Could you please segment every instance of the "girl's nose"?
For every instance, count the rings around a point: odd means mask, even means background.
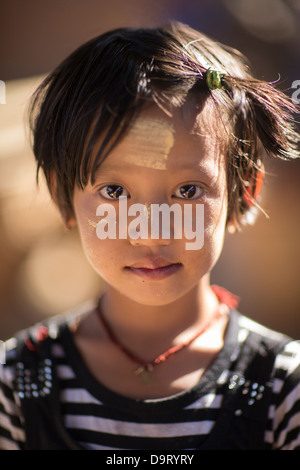
[[[153,246],[151,247],[158,246],[165,246],[169,245],[172,241],[170,237],[168,238],[158,237],[160,238],[155,238],[151,237],[151,232],[148,237],[140,236],[136,237],[129,233],[128,234],[128,239],[131,245],[134,246]]]
[[[169,245],[174,238],[174,224],[172,216],[172,212],[168,204],[141,204],[138,209],[138,216],[132,219],[130,216],[128,227],[128,237],[131,244],[135,246],[146,245],[150,246],[161,245]],[[129,216],[133,215],[133,211],[136,207],[131,206],[128,212]]]

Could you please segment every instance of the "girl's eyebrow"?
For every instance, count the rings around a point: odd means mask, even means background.
[[[210,178],[212,178],[215,174],[216,165],[212,166],[208,164],[204,164],[198,163],[200,164],[194,166],[184,164],[182,165],[178,165],[174,170],[174,172],[178,172],[178,173],[191,171],[194,172],[196,171],[198,174],[198,172]]]
[[[184,159],[181,164],[179,163],[172,171],[175,173],[191,172],[203,175],[204,176],[209,179],[213,179],[219,174],[222,163],[220,158],[216,158],[215,160],[205,160],[195,161],[191,164],[187,164],[187,163]]]
[[[206,163],[197,162],[199,163],[194,165],[189,165],[184,161],[181,166],[179,163],[175,168],[171,168],[167,166],[164,171],[171,172],[174,174],[179,175],[183,173],[191,173],[195,174],[200,175],[205,178],[211,180],[216,177],[219,171],[217,162],[213,165]],[[113,165],[108,164],[103,167],[101,166],[97,169],[94,176],[95,184],[97,184],[97,179],[104,177],[110,176],[110,174],[116,177],[120,174],[122,177],[127,174],[128,175],[132,175],[136,172],[140,174],[141,170],[141,166],[135,165],[128,163]]]
[[[104,164],[106,165],[100,165],[97,169],[94,174],[95,179],[100,177],[104,174],[112,173],[117,174],[115,173],[120,173],[124,174],[124,172],[128,171],[128,167],[132,165],[127,164],[109,165]],[[130,171],[134,171],[134,168],[130,168]]]
[[[110,165],[104,166],[104,168],[101,164],[94,173],[93,175],[90,175],[90,182],[91,186],[95,186],[98,184],[99,180],[106,178],[110,178],[116,179],[120,176],[122,175],[123,176],[129,173],[133,173],[135,169],[131,168],[130,167],[130,171],[128,171],[128,165]]]

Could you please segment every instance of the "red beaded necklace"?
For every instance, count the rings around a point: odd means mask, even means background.
[[[207,323],[188,340],[180,344],[174,346],[170,348],[151,361],[149,362],[144,362],[136,356],[128,349],[123,345],[120,342],[116,337],[105,319],[99,305],[97,309],[98,316],[109,338],[125,355],[139,366],[136,370],[135,373],[140,376],[142,382],[146,384],[151,382],[153,368],[159,364],[165,361],[172,356],[190,345],[210,327],[216,320],[229,311],[230,308],[235,308],[238,303],[238,298],[223,288],[216,286],[212,286],[212,289],[218,298],[219,304],[215,313]]]

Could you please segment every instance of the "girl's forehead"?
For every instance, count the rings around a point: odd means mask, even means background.
[[[125,162],[154,169],[166,169],[170,152],[174,145],[175,139],[175,130],[173,121],[160,113],[148,111],[142,113],[135,119],[130,128],[122,143],[124,153],[123,157]]]
[[[191,152],[199,155],[213,153],[215,157],[220,153],[220,141],[215,126],[215,118],[212,117],[208,118],[209,110],[202,110],[200,114],[195,113],[191,113],[184,109],[178,109],[171,117],[157,107],[153,107],[144,110],[134,119],[125,135],[105,161],[101,166],[111,165],[113,161],[122,160],[122,164],[135,165],[142,167],[160,170],[166,170],[170,165],[171,156],[179,152],[183,158],[187,159],[187,154]]]

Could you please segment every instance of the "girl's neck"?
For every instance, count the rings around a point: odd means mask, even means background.
[[[100,307],[106,319],[116,334],[120,337],[124,335],[129,336],[136,337],[136,335],[151,336],[154,334],[163,335],[177,335],[181,332],[196,325],[198,326],[206,322],[216,310],[218,305],[218,299],[210,288],[209,279],[205,278],[196,286],[184,296],[170,304],[164,305],[143,305],[138,303],[115,290],[109,287],[103,296]]]

